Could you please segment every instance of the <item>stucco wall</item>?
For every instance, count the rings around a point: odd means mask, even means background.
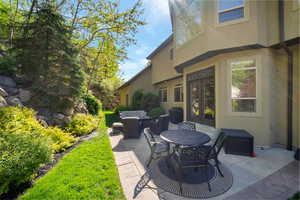
[[[272,96],[271,100],[272,106],[271,111],[272,121],[271,127],[275,137],[274,142],[281,144],[286,145],[287,141],[287,74],[287,57],[285,52],[281,50],[273,50],[271,54],[274,67],[274,73],[272,77]],[[299,51],[299,45],[294,45],[296,46],[291,47],[294,57],[294,68],[293,77],[294,81],[293,98],[293,146],[299,146],[300,122],[300,107],[299,103],[300,99],[300,78]]]
[[[173,47],[173,42],[171,41],[168,45],[161,49],[160,50],[158,53],[151,58],[152,68],[152,84],[158,83],[158,82],[162,81],[175,77],[179,75],[174,68],[173,61],[170,57],[170,51]]]
[[[134,80],[126,87],[119,90],[120,98],[120,104],[122,105],[126,105],[126,96],[128,93],[129,97],[129,106],[131,103],[131,99],[134,92],[139,89],[143,89],[144,92],[154,92],[154,88],[152,84],[152,79],[151,66],[144,71]]]
[[[156,83],[155,88],[157,94],[159,90],[159,88],[163,87],[167,87],[167,95],[168,101],[166,102],[162,102],[161,105],[165,110],[168,114],[168,110],[172,108],[173,107],[183,107],[183,102],[175,102],[174,99],[174,88],[177,84],[181,84],[183,83],[183,79],[181,78],[180,78],[172,80],[163,82],[163,83],[157,84]]]

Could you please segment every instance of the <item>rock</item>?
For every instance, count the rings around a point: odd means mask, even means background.
[[[0,96],[5,97],[9,96],[8,95],[8,94],[4,89],[0,87]]]
[[[72,117],[70,116],[66,116],[63,121],[66,125],[67,124],[71,122]]]
[[[0,75],[0,85],[8,87],[12,87],[12,88],[16,87],[16,82],[11,78],[6,76]]]
[[[62,114],[60,113],[57,113],[53,114],[53,118],[55,119],[62,120],[66,117]]]
[[[69,116],[73,115],[74,111],[74,108],[66,108],[65,111],[64,109],[62,113],[65,115]]]
[[[8,94],[9,95],[14,96],[18,94],[19,92],[20,91],[16,88],[7,87],[3,87],[4,90],[5,88],[5,90]]]
[[[53,117],[51,121],[51,125],[55,125],[62,126],[65,122],[65,118],[66,116],[60,113],[55,113],[54,112]]]
[[[81,113],[88,114],[88,111],[86,103],[82,102],[81,102],[76,105],[75,106],[75,112],[77,113]]]
[[[27,90],[23,89],[20,89],[19,91],[19,95],[18,95],[22,103],[23,102],[28,102],[30,100],[31,96],[31,92]]]
[[[46,121],[41,119],[38,119],[38,120],[40,123],[41,124],[45,127],[48,127],[48,125]]]
[[[1,96],[0,97],[0,108],[3,108],[7,106],[8,105],[5,99]]]
[[[15,96],[11,96],[6,99],[9,105],[16,106],[23,106],[22,101],[21,103],[20,99]]]

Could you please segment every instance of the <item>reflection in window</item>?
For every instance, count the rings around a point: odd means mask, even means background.
[[[175,37],[175,42],[176,46],[180,46],[189,41],[193,39],[202,32],[202,19],[201,12],[202,4],[204,0],[170,0],[170,7],[173,13],[173,26],[174,24],[173,30]]]
[[[222,23],[238,19],[244,18],[245,15],[244,0],[219,0],[218,7],[218,19],[219,23]]]
[[[176,85],[176,87],[174,89],[174,102],[183,102],[183,92],[182,85]]]
[[[245,61],[231,62],[231,75],[232,79],[231,90],[232,112],[256,112],[256,64],[255,60],[249,60]]]
[[[159,94],[160,102],[167,102],[167,88],[160,88],[159,90]]]

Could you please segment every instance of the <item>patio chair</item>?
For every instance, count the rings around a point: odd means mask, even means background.
[[[160,142],[156,141],[154,136],[150,128],[145,128],[144,130],[144,134],[147,142],[150,148],[151,152],[150,157],[146,165],[148,169],[153,159],[155,160],[161,157],[163,153],[169,153],[169,145],[163,142]]]
[[[149,125],[150,125],[150,128],[153,133],[157,135],[160,135],[161,132],[167,130],[168,130],[169,122],[169,115],[165,114],[167,115],[160,115],[158,119],[159,120],[152,120]]]
[[[209,173],[210,160],[214,160],[214,167],[216,167],[219,173],[223,178],[224,176],[219,166],[220,165],[220,161],[218,160],[218,156],[223,146],[227,136],[223,133],[220,133],[217,139],[214,144],[215,145],[209,146],[203,146],[199,148],[197,148],[191,156],[191,154],[190,148],[188,152],[188,153],[184,150],[186,149],[179,148],[177,149],[175,155],[175,159],[178,165],[178,170],[175,170],[175,173],[179,182],[180,190],[182,193],[182,180],[184,175],[183,173],[183,169],[186,168],[193,168],[196,170],[200,167],[205,167],[207,172],[206,174],[207,176],[207,182],[209,191],[211,191],[211,187],[208,179]]]
[[[131,138],[139,138],[140,136],[141,131],[140,122],[138,117],[126,117],[121,119],[123,126],[123,131],[124,139]]]
[[[196,128],[195,123],[189,121],[185,121],[178,124],[178,129],[191,130],[196,130]]]

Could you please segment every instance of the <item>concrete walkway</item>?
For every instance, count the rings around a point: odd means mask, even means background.
[[[159,199],[176,200],[188,199],[163,191],[155,186],[150,180],[149,185],[152,189],[145,188],[140,192],[136,198],[134,198],[134,190],[141,177],[145,172],[145,164],[150,155],[150,151],[145,139],[142,135],[140,139],[131,139],[123,140],[123,135],[118,135],[114,136],[110,136],[110,139],[116,162],[118,169],[122,186],[127,199],[146,200],[155,200]],[[234,177],[234,182],[231,189],[218,197],[210,198],[212,200],[230,199],[235,198],[233,195],[237,194],[252,185],[262,180],[292,162],[293,162],[293,152],[278,148],[273,148],[265,150],[256,150],[256,158],[241,156],[228,155],[223,152],[220,153],[220,158],[221,162],[230,168]],[[249,190],[249,192],[253,192],[253,190]]]

